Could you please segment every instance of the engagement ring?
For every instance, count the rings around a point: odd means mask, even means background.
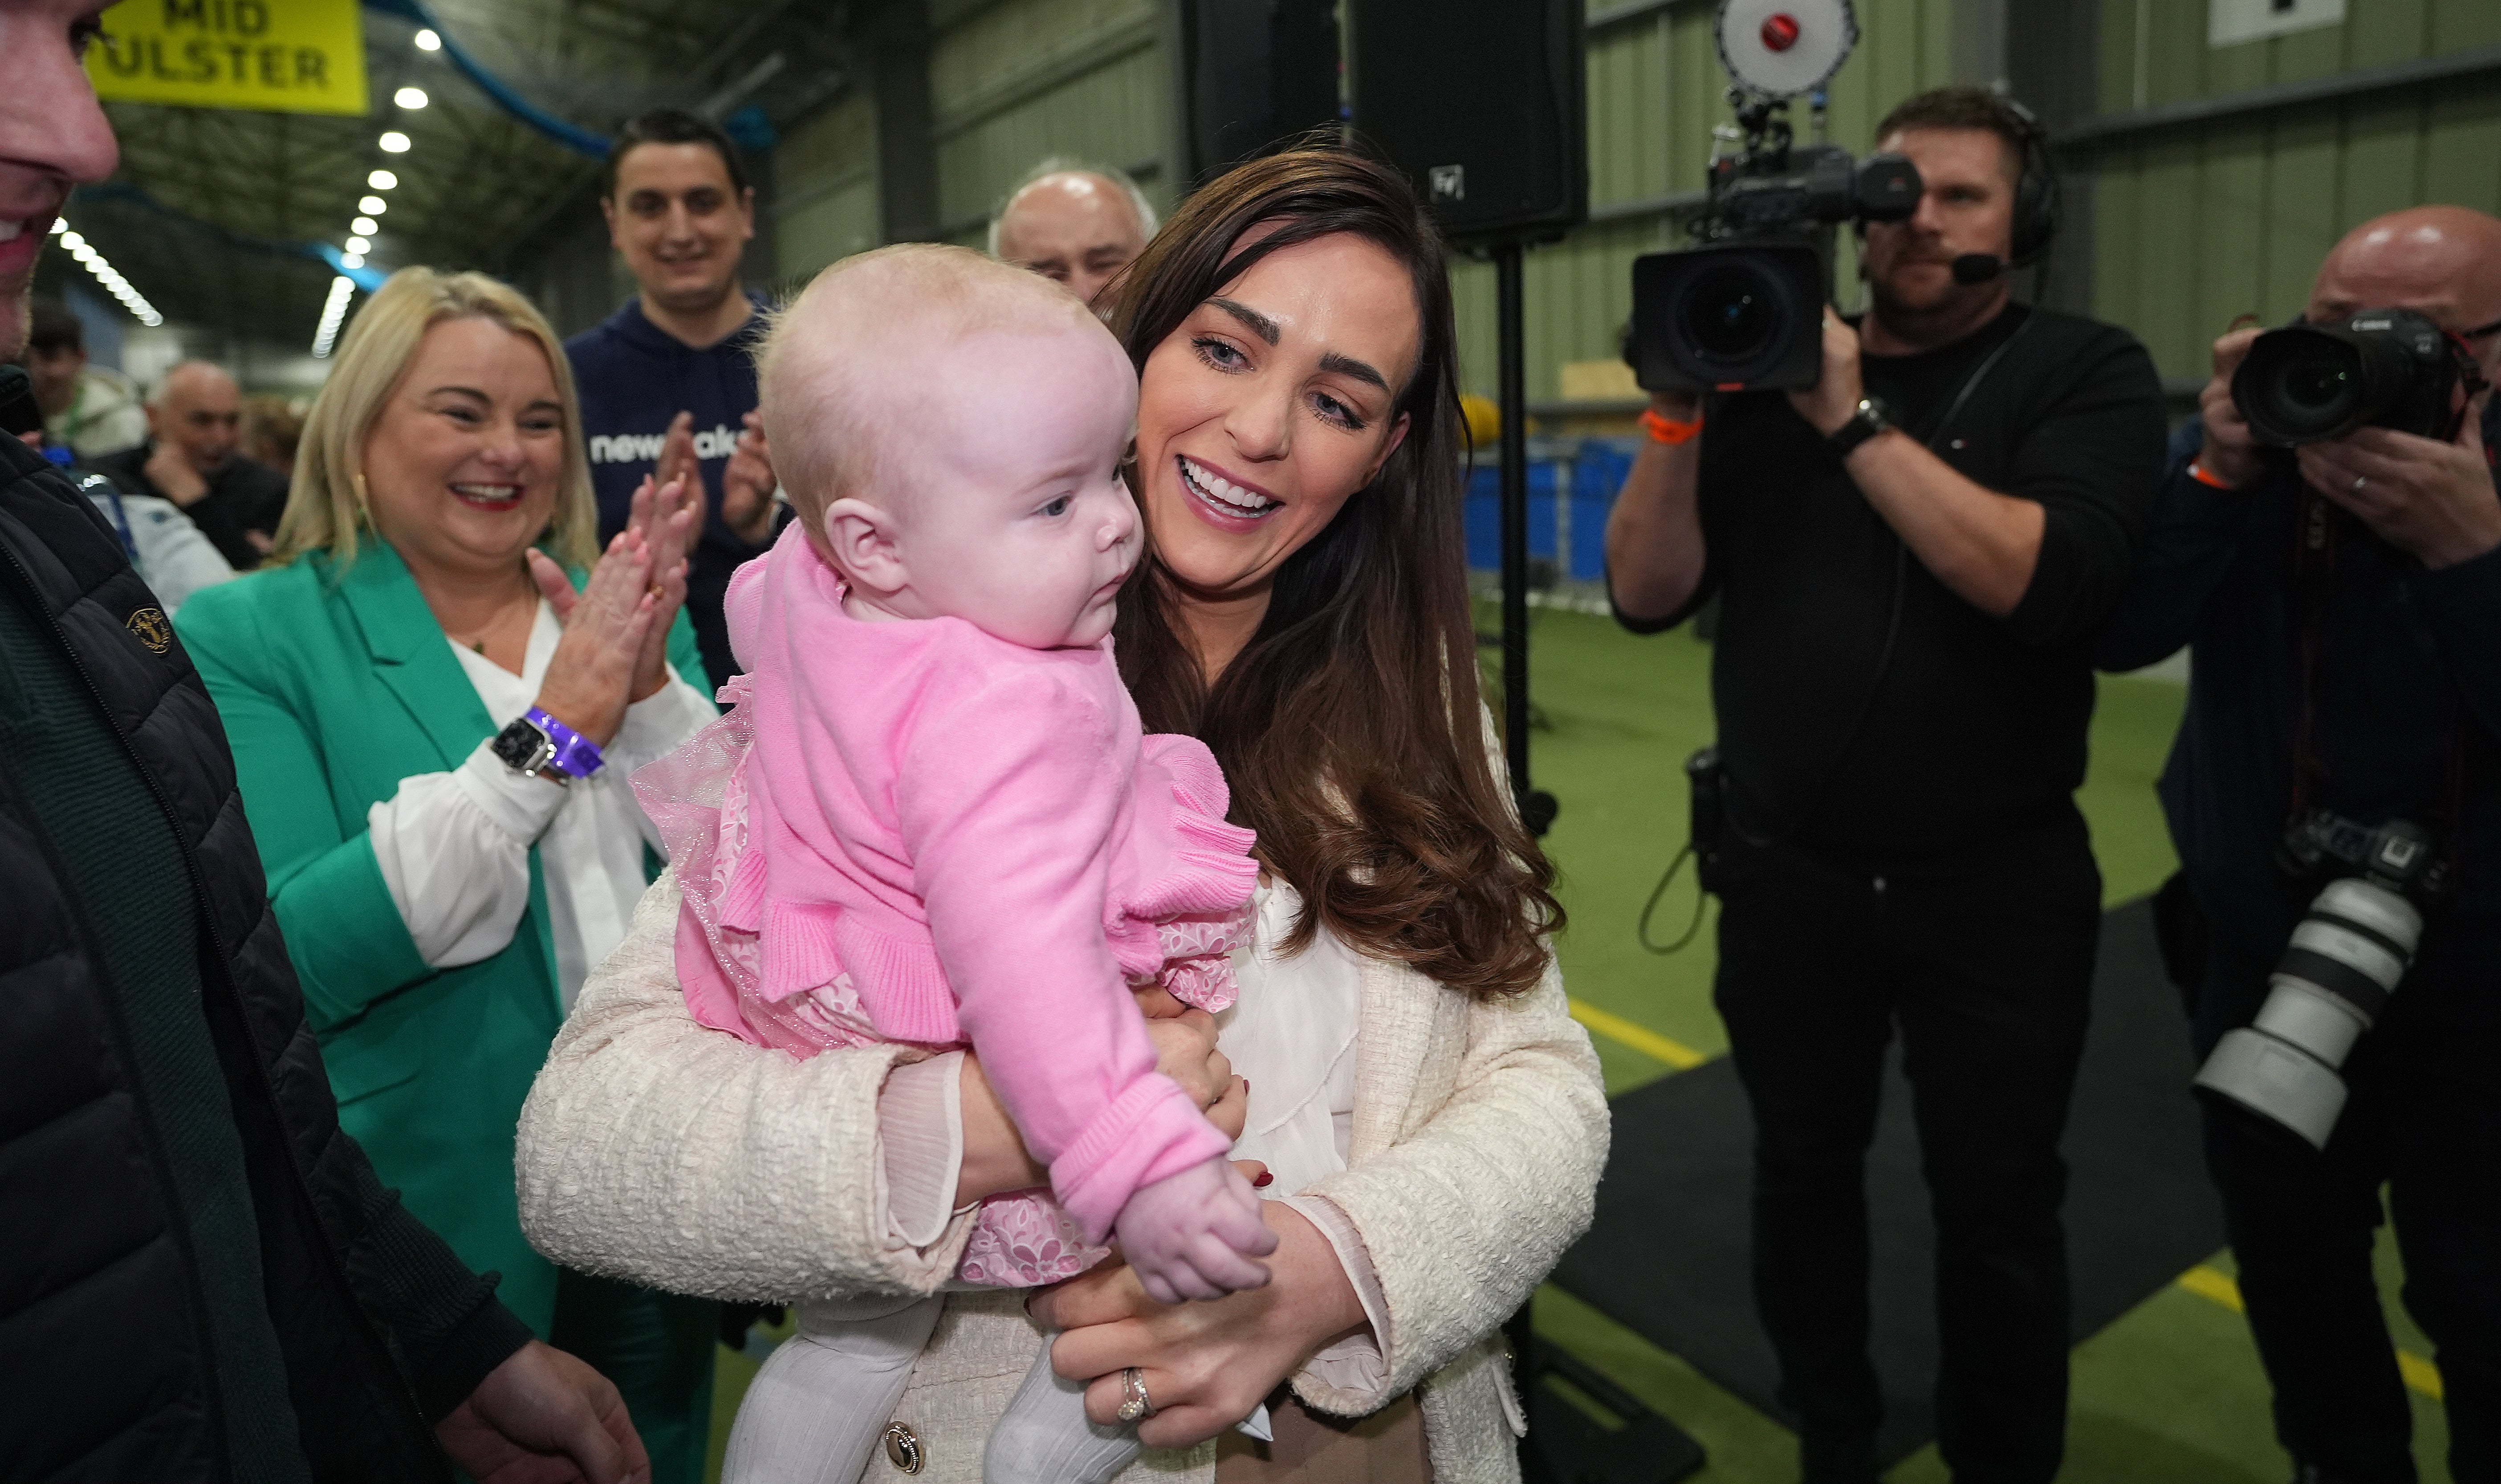
[[[1131,1424],[1154,1415],[1155,1409],[1150,1400],[1140,1369],[1133,1367],[1123,1369],[1122,1380],[1125,1396],[1117,1412],[1117,1420],[1124,1424]]]

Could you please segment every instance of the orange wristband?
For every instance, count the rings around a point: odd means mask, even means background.
[[[2219,489],[2230,489],[2234,486],[2206,469],[2199,460],[2192,460],[2185,470],[2194,479],[2210,487]]]
[[[1652,408],[1644,410],[1639,419],[1640,425],[1651,441],[1668,445],[1680,445],[1698,436],[1704,426],[1704,418],[1699,413],[1689,421],[1681,422],[1669,419]]]

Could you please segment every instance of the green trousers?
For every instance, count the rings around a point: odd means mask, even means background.
[[[628,1283],[561,1270],[550,1342],[590,1364],[617,1385],[651,1463],[651,1484],[701,1484],[707,1460],[713,1403],[715,1356],[718,1341],[718,1305],[716,1302],[666,1294]]]

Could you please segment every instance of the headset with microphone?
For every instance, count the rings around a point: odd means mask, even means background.
[[[1954,257],[1950,268],[1956,283],[1971,285],[1989,281],[2013,268],[2028,267],[2042,259],[2058,228],[2061,214],[2059,182],[2049,150],[2047,132],[2029,108],[2010,96],[1991,96],[2004,120],[2019,139],[2020,172],[2014,200],[2010,256],[2003,258],[1991,253],[1965,253]],[[1863,242],[1865,222],[1853,222],[1853,231]],[[1865,275],[1863,255],[1858,270]]]
[[[1969,285],[1992,280],[2012,267],[2028,267],[2042,258],[2056,231],[2060,216],[2060,189],[2048,146],[2047,133],[2034,114],[2017,99],[2000,95],[1995,102],[2020,138],[2021,172],[2016,190],[2010,258],[1987,253],[1964,253],[1952,260],[1951,274],[1957,283]]]

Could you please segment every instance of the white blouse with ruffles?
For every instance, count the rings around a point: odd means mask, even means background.
[[[678,745],[716,715],[703,695],[672,670],[658,692],[630,706],[597,774],[561,787],[517,774],[493,755],[485,740],[453,771],[404,777],[396,794],[368,809],[368,834],[383,882],[426,965],[449,969],[489,958],[509,943],[529,902],[529,849],[538,844],[562,1003],[568,1012],[584,978],[622,940],[645,886],[644,850],[660,844],[631,788],[631,772]],[[542,598],[518,676],[446,638],[494,726],[506,725],[533,705],[563,631],[551,608]]]

